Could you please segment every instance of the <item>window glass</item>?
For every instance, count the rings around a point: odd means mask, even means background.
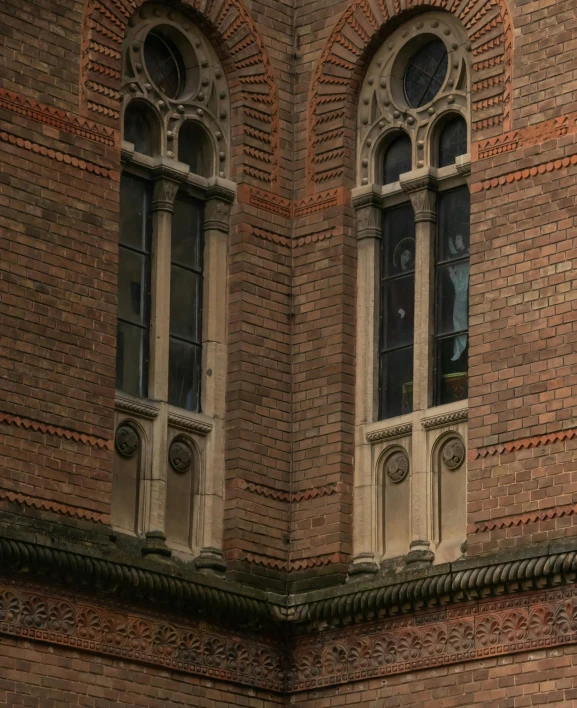
[[[169,403],[173,405],[193,411],[200,411],[200,393],[202,342],[203,230],[203,217],[202,204],[184,195],[177,195],[175,200],[171,234],[172,252],[170,299],[169,387]]]
[[[144,55],[146,66],[151,80],[162,93],[169,98],[176,98],[182,93],[186,78],[186,70],[182,56],[174,43],[167,33],[161,29],[156,29],[148,34],[144,44]]]
[[[210,140],[203,128],[194,121],[190,120],[184,123],[181,127],[178,134],[178,160],[189,165],[192,173],[207,177],[211,175],[212,171],[212,151]]]
[[[438,194],[438,221],[436,283],[436,364],[437,376],[435,397],[438,405],[464,399],[468,397],[468,336],[470,217],[470,196],[467,187]]]
[[[398,181],[401,174],[408,172],[412,169],[412,151],[411,140],[407,134],[402,133],[392,141],[385,151],[384,164],[384,184],[390,184]]]
[[[414,214],[410,204],[385,211],[383,218],[383,236],[381,244],[380,368],[379,417],[382,419],[412,412],[414,319],[415,265],[415,233]]]
[[[124,116],[124,131],[123,136],[124,140],[133,144],[136,152],[150,156],[155,156],[158,152],[159,128],[157,118],[149,107],[141,101],[134,101],[127,106]]]
[[[419,108],[433,100],[442,87],[444,81],[447,74],[448,64],[448,55],[446,47],[443,41],[439,39],[433,39],[418,50],[409,61],[405,74],[404,81],[405,96],[409,105],[414,108]]]
[[[118,282],[118,307],[116,385],[117,389],[138,396],[147,395],[150,290],[150,244],[151,234],[150,201],[151,191],[149,182],[127,175],[122,175],[120,190],[120,216]]]
[[[453,116],[443,127],[439,136],[439,145],[438,166],[442,167],[455,164],[456,157],[467,154],[467,126],[465,120],[460,116]]]

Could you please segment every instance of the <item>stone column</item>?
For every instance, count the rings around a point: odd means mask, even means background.
[[[204,216],[203,358],[202,367],[203,372],[202,411],[213,418],[213,428],[207,439],[206,467],[210,472],[207,476],[205,484],[200,486],[199,508],[201,515],[198,528],[201,553],[196,562],[197,567],[215,571],[225,570],[222,548],[224,506],[225,463],[224,454],[225,414],[227,359],[227,262],[228,238],[231,206],[235,196],[234,185],[222,179],[214,179],[207,192]]]
[[[365,438],[365,424],[375,421],[378,415],[378,361],[379,327],[380,245],[382,235],[382,200],[379,187],[371,185],[353,190],[353,202],[357,217],[358,264],[357,269],[356,395],[355,400],[355,450],[353,540],[354,557],[349,570],[350,575],[363,575],[378,571],[376,556],[378,549],[377,530],[377,480],[373,462],[371,445]]]
[[[413,409],[416,413],[424,411],[432,405],[433,385],[434,322],[433,314],[434,302],[434,252],[436,228],[436,180],[429,167],[406,174],[408,178],[400,179],[402,189],[409,194],[414,211],[416,231],[415,293],[413,385]],[[406,563],[430,563],[435,559],[429,545],[432,535],[433,502],[431,473],[427,458],[427,447],[426,432],[420,423],[413,425],[411,465],[411,533],[412,539]]]

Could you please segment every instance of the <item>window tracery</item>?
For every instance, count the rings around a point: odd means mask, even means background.
[[[356,458],[355,554],[364,569],[369,555],[376,561],[398,554],[400,545],[404,545],[407,564],[456,559],[466,534],[463,511],[457,524],[445,523],[443,538],[435,530],[449,512],[446,484],[455,484],[455,495],[461,499],[467,475],[441,476],[437,442],[449,433],[466,440],[470,218],[468,141],[470,132],[470,44],[464,28],[452,14],[435,11],[416,16],[397,29],[376,52],[365,75],[358,106],[358,186],[352,193],[358,219],[359,258],[358,262],[356,423],[358,428]],[[410,473],[394,489],[395,504],[410,509],[410,527],[402,540],[394,536],[395,510],[379,499],[387,493],[380,460],[387,458],[391,436],[408,451]],[[457,416],[445,425],[447,411]],[[437,425],[429,425],[432,415],[442,421]],[[444,493],[439,494],[437,480],[442,480]]]
[[[204,547],[219,548],[223,465],[224,372],[226,368],[226,264],[228,219],[236,188],[226,178],[229,173],[230,110],[228,87],[218,57],[201,31],[185,16],[170,7],[145,4],[129,24],[123,47],[123,168],[120,191],[117,360],[117,419],[119,426],[141,426],[146,432],[147,455],[142,455],[136,479],[132,464],[129,484],[138,488],[128,495],[122,481],[116,484],[117,493],[113,499],[113,522],[119,529],[140,534],[166,535],[171,549],[183,553],[198,552]],[[114,473],[121,476],[126,467],[118,459]],[[130,498],[131,507],[138,506],[130,512],[125,508]]]

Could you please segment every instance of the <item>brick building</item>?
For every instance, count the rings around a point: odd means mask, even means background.
[[[566,0],[0,0],[0,705],[36,708],[138,706],[476,706],[577,705],[577,418],[573,416],[577,334],[573,261],[577,254],[577,2]]]

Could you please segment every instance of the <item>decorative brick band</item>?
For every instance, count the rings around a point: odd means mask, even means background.
[[[350,191],[342,186],[325,192],[316,193],[294,203],[294,218],[299,218],[337,206],[346,206],[350,204]]]
[[[73,430],[67,429],[22,417],[8,413],[0,412],[0,424],[13,425],[25,429],[30,429],[37,432],[71,440],[95,447],[112,451],[113,447],[113,441],[78,432]]]
[[[577,589],[573,588],[517,596],[510,599],[485,601],[456,608],[423,613],[407,618],[370,623],[360,627],[318,633],[297,639],[291,648],[290,656],[291,662],[286,681],[286,689],[292,692],[398,674],[498,656],[577,643]]]
[[[16,93],[0,88],[0,107],[31,119],[61,130],[107,146],[114,146],[118,137],[117,131],[77,116],[66,111],[60,110],[43,104]]]
[[[577,165],[577,153],[566,157],[538,164],[530,168],[507,173],[503,175],[475,183],[471,187],[471,192],[475,193],[487,190],[540,175]]]
[[[529,449],[541,446],[572,439],[577,436],[577,427],[544,435],[531,437],[483,448],[469,450],[468,457],[469,460],[474,460],[498,454],[504,454],[513,452],[524,449]]]
[[[232,483],[233,488],[247,490],[258,495],[279,500],[288,503],[300,502],[306,500],[337,494],[349,493],[349,487],[345,483],[339,482],[320,487],[310,488],[295,492],[290,492],[282,490],[277,490],[266,486],[260,485],[241,479],[235,479]]]
[[[25,149],[57,161],[96,175],[116,181],[120,181],[118,172],[76,157],[67,153],[38,144],[6,132],[3,130],[0,134],[0,141],[14,145],[19,148]]]
[[[350,556],[337,552],[332,554],[326,554],[293,560],[287,561],[268,556],[235,550],[231,550],[224,553],[226,560],[240,560],[251,564],[286,572],[302,570],[339,563],[349,564]]]
[[[44,499],[28,496],[4,489],[0,489],[0,500],[12,502],[42,510],[44,510],[69,516],[105,524],[110,524],[110,515],[91,511],[83,508],[75,507]]]
[[[240,635],[204,622],[189,621],[153,612],[139,613],[111,603],[96,604],[92,598],[69,593],[46,592],[44,588],[28,584],[20,587],[5,580],[0,587],[0,630],[1,634],[148,664],[185,673],[212,677],[281,692],[284,682],[284,670],[281,647],[269,640],[247,634]]]
[[[476,522],[468,526],[468,534],[472,534],[504,528],[509,528],[513,526],[522,526],[531,523],[569,516],[577,514],[577,504],[549,508],[547,509],[529,512],[519,515],[507,516],[489,520]]]

